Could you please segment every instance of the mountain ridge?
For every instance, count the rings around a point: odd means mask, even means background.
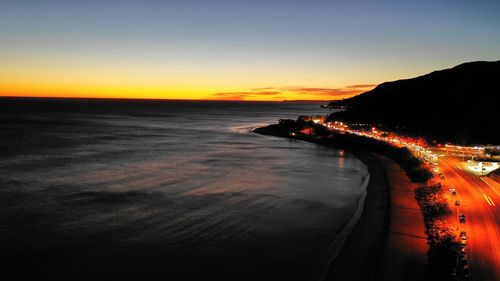
[[[500,61],[483,61],[467,62],[448,69],[438,70],[420,76],[383,83],[371,90],[356,96],[339,101],[331,101],[330,106],[347,107],[347,110],[331,114],[328,119],[357,123],[381,124],[391,130],[395,130],[407,135],[424,137],[432,141],[445,142],[451,142],[461,144],[500,144],[500,137],[497,129],[500,110],[499,98],[500,90],[496,84],[500,81]]]

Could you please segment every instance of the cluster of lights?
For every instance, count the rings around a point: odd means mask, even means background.
[[[346,124],[342,122],[336,121],[331,122],[322,122],[321,124],[329,129],[352,134],[364,137],[375,139],[381,141],[388,142],[396,146],[401,147],[406,147],[418,158],[422,160],[431,164],[432,168],[435,173],[439,173],[438,161],[438,155],[423,146],[419,145],[412,140],[407,138],[396,136],[392,133],[381,130],[376,127],[372,127],[368,130],[356,130],[351,128]]]
[[[356,127],[360,124],[349,125],[343,122],[337,121],[330,121],[326,122],[326,119],[322,116],[314,116],[309,119],[316,123],[324,126],[330,130],[334,130],[343,133],[347,133],[364,137],[375,139],[386,142],[399,147],[407,147],[412,152],[414,156],[430,164],[434,172],[439,174],[438,159],[439,155],[423,145],[420,141],[410,138],[398,136],[393,133],[381,130],[380,128],[374,127],[367,129],[367,124],[362,124],[364,129],[354,129],[351,127]],[[481,154],[485,152],[485,147],[479,146],[475,146],[471,147],[447,144],[443,148],[446,150],[458,150],[462,152],[465,152]],[[495,163],[494,167],[498,168]],[[443,146],[439,145],[437,146],[441,147]]]
[[[348,126],[342,122],[335,121],[333,122],[328,122],[321,124],[323,125],[329,129],[331,130],[346,131],[348,128]]]
[[[450,144],[446,144],[445,147],[447,149],[465,150],[476,150],[481,151],[485,150],[485,147],[479,146],[475,146],[471,147],[455,145]]]
[[[489,173],[499,168],[500,168],[500,164],[496,163],[478,162],[470,160],[467,161],[466,169],[467,169],[474,174],[479,175],[484,175]]]

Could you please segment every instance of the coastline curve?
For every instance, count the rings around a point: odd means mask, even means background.
[[[365,167],[367,174],[363,177],[362,182],[361,191],[361,195],[358,201],[357,200],[355,211],[353,215],[345,225],[341,229],[337,234],[326,250],[321,262],[317,266],[311,275],[308,281],[324,281],[328,275],[331,265],[339,254],[349,236],[363,215],[365,202],[368,194],[367,188],[368,188],[370,177],[367,166],[363,163]]]

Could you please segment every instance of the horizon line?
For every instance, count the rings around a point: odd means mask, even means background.
[[[190,101],[221,102],[267,102],[271,103],[290,102],[328,102],[332,100],[319,99],[317,100],[310,99],[312,100],[246,100],[224,99],[184,99],[162,98],[146,98],[112,97],[92,97],[58,96],[27,96],[5,95],[0,95],[0,99],[4,98],[11,99],[62,99],[85,100],[127,100],[131,101],[135,100],[142,101],[186,101],[186,102]]]

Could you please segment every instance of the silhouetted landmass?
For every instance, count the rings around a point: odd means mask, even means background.
[[[374,89],[357,96],[339,101],[332,101],[329,105],[340,108],[347,108],[346,111],[331,114],[330,119],[356,123],[380,124],[389,129],[396,130],[402,133],[414,136],[421,136],[441,142],[452,142],[462,144],[500,144],[500,130],[498,130],[499,110],[500,106],[499,99],[500,91],[498,85],[500,77],[500,61],[493,62],[472,62],[459,65],[453,68],[434,72],[419,77],[380,84]]]

